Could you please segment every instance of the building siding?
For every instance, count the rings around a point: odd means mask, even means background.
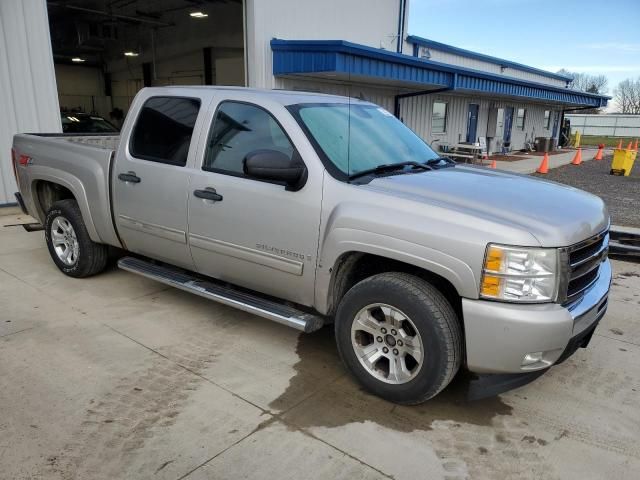
[[[444,52],[429,48],[430,56],[429,60],[456,65],[472,69],[496,74],[518,79],[532,81],[563,88],[566,86],[566,82],[562,80],[550,78],[546,76],[530,72],[520,70],[513,67],[507,67],[503,72],[500,65],[447,52]]]
[[[395,88],[389,88],[360,85],[350,85],[345,83],[335,82],[326,82],[315,80],[306,80],[294,78],[276,78],[276,83],[275,88],[290,90],[306,91],[323,93],[358,98],[374,103],[381,106],[390,112],[394,111],[394,101],[395,95],[402,92]]]
[[[20,132],[61,132],[61,125],[46,6],[45,0],[0,0],[0,85],[0,163],[0,205],[15,202],[13,195],[17,189],[13,173],[10,150],[13,135]]]
[[[456,95],[434,94],[402,99],[400,106],[400,118],[411,129],[428,143],[453,145],[466,140],[468,104],[472,103],[479,105],[477,129],[476,137],[486,137],[489,115],[492,108],[514,107],[514,115],[511,133],[511,149],[516,150],[524,148],[526,142],[533,142],[536,137],[551,137],[552,133],[554,112],[559,108],[539,104],[501,100],[467,95]],[[431,127],[431,116],[433,101],[440,101],[448,103],[446,132],[442,134],[433,134]],[[516,113],[518,108],[525,108],[526,112],[524,129],[520,129],[515,126]],[[551,120],[548,130],[544,125],[544,110],[550,110]],[[492,148],[497,151],[494,143]]]
[[[511,134],[511,150],[524,149],[526,141],[533,142],[536,137],[551,137],[552,133],[554,112],[559,111],[558,107],[531,103],[499,100],[488,97],[479,97],[470,95],[432,94],[402,99],[400,103],[400,119],[419,136],[436,148],[441,144],[453,145],[466,140],[468,104],[473,103],[479,105],[477,136],[486,136],[489,113],[492,108],[514,107],[514,116]],[[393,113],[394,109],[395,95],[404,92],[395,88],[388,88],[360,85],[351,85],[341,82],[330,82],[293,78],[276,78],[276,88],[318,92],[360,98],[378,104]],[[448,104],[446,133],[433,135],[431,128],[431,114],[433,101],[444,101]],[[515,126],[515,117],[518,108],[526,108],[525,125],[523,131]],[[548,130],[544,125],[544,110],[550,110],[551,120]]]

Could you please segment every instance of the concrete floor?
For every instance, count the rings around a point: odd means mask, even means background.
[[[362,392],[346,374],[337,357],[330,329],[309,336],[116,269],[90,279],[76,280],[63,276],[50,261],[41,232],[27,233],[15,226],[0,229],[0,478],[154,479],[189,480],[237,478],[292,479],[366,478],[425,479],[638,479],[640,458],[640,265],[617,261],[609,312],[588,347],[532,384],[499,397],[467,404],[460,394],[466,380],[460,376],[439,398],[418,407],[399,407]],[[0,225],[16,222],[16,216],[0,216]]]

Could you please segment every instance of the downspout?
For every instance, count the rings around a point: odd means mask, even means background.
[[[452,90],[452,87],[444,87],[439,89],[422,91],[408,93],[395,95],[394,100],[394,116],[402,121],[400,117],[400,101],[401,99],[432,94]]]
[[[402,53],[402,49],[404,40],[404,21],[406,5],[406,0],[399,0],[398,26],[397,37],[397,42],[396,53]]]
[[[412,97],[444,92],[445,91],[455,90],[458,82],[458,74],[454,73],[453,82],[452,86],[443,87],[432,90],[428,90],[408,93],[395,95],[394,100],[394,116],[402,121],[400,117],[400,100],[404,98],[408,98]]]

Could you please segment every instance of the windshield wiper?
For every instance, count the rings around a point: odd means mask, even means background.
[[[353,174],[349,176],[349,180],[351,180],[365,176],[373,174],[377,174],[395,170],[403,169],[404,167],[411,166],[415,168],[420,168],[426,170],[432,170],[433,168],[429,165],[413,161],[408,161],[404,162],[401,162],[389,164],[383,164],[371,169],[364,170]]]
[[[434,165],[442,161],[444,161],[447,163],[454,163],[450,158],[446,157],[441,157],[441,156],[425,161],[426,165]]]

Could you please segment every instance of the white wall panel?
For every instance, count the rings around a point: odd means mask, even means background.
[[[399,0],[326,0],[322,1],[276,0],[246,0],[247,42],[247,50],[249,70],[249,86],[261,88],[273,88],[275,84],[272,72],[272,54],[270,43],[271,38],[291,40],[345,40],[396,52],[396,37],[398,28]]]
[[[10,149],[13,135],[19,132],[57,132],[61,131],[58,101],[46,6],[45,0],[0,0],[0,204],[13,202],[16,188],[11,161]]]

